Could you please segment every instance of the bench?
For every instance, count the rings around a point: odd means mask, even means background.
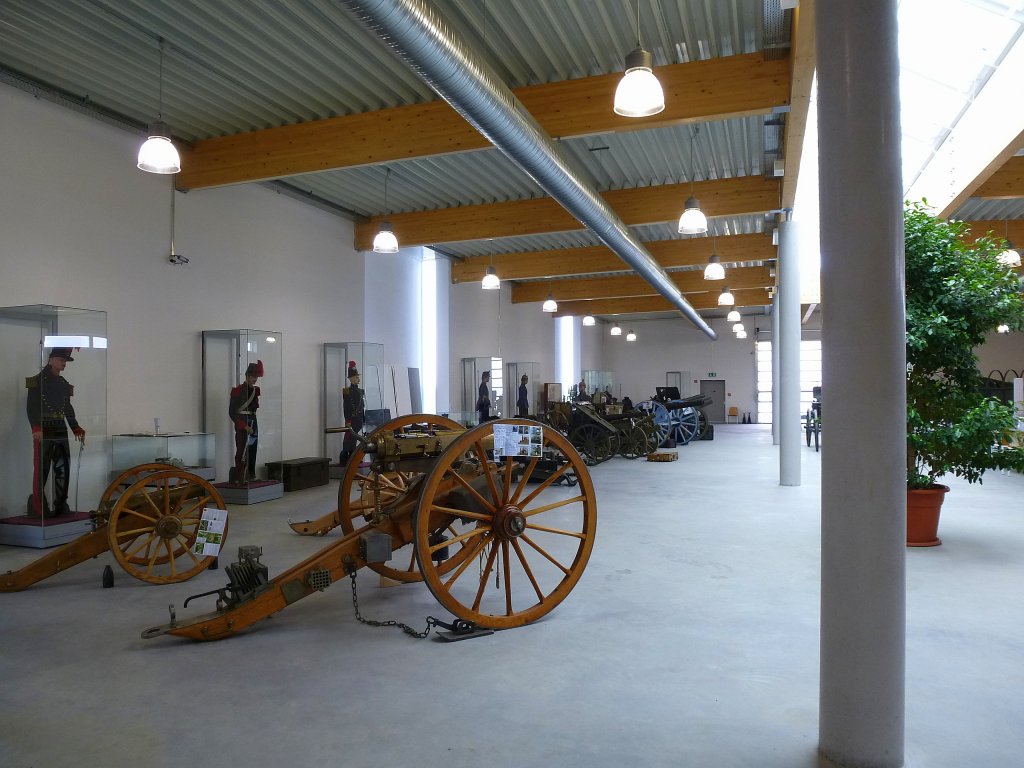
[[[329,480],[329,459],[318,457],[306,457],[295,459],[266,463],[267,473],[269,478],[283,483],[284,492],[296,491],[327,484]]]

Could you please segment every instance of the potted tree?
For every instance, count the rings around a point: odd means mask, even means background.
[[[972,243],[966,241],[967,227],[963,222],[942,220],[931,214],[924,203],[908,203],[905,208],[905,263],[907,347],[907,421],[908,546],[932,546],[942,543],[936,535],[940,508],[948,487],[936,482],[941,475],[950,474],[978,483],[987,469],[1024,469],[1024,450],[1010,445],[1019,433],[1012,407],[984,394],[974,349],[1002,323],[1017,331],[1024,328],[1024,306],[1019,275],[998,261],[1005,242],[985,235]]]

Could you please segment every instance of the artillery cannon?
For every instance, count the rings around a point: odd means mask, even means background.
[[[681,398],[677,387],[656,387],[656,394],[654,398],[637,404],[638,409],[650,414],[653,420],[657,424],[662,442],[670,438],[675,439],[677,445],[686,445],[695,438],[699,439],[703,437],[708,428],[708,421],[703,409],[713,401],[706,395],[696,395],[686,398]]]
[[[496,420],[470,429],[438,428],[438,416],[404,417],[431,427],[420,431],[384,427],[374,432],[361,451],[370,464],[368,473],[352,460],[341,483],[340,500],[361,500],[339,511],[338,525],[352,530],[272,580],[258,560],[258,548],[241,551],[239,562],[224,569],[232,580],[218,595],[215,612],[179,622],[172,606],[170,623],[144,631],[143,639],[169,634],[200,640],[224,639],[338,581],[366,566],[404,582],[423,581],[437,600],[461,622],[493,629],[517,627],[546,615],[570,593],[582,574],[592,550],[596,527],[596,501],[593,486],[582,459],[563,435],[534,421],[523,419]],[[538,469],[545,460],[560,464],[540,482]],[[579,485],[563,488],[556,481],[574,472]]]
[[[198,554],[194,550],[203,520],[204,510],[212,507],[223,511],[226,507],[218,491],[206,480],[175,466],[161,463],[147,463],[122,472],[107,487],[89,521],[91,530],[80,537],[52,550],[23,568],[0,575],[0,592],[20,591],[40,581],[109,550],[125,571],[137,579],[153,584],[177,583],[191,578],[208,567],[214,560],[214,556]],[[226,516],[219,543],[227,538]]]

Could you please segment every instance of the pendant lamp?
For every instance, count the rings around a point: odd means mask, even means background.
[[[611,327],[610,331],[610,335],[615,336],[619,336],[623,333],[621,327],[616,324]]]
[[[693,156],[693,150],[695,137],[700,128],[695,127],[691,133],[690,150],[690,167],[691,193],[684,205],[684,210],[679,221],[678,230],[679,234],[702,234],[707,232],[707,218],[700,208],[699,203],[694,194],[694,184],[695,170]]]
[[[482,280],[481,284],[482,290],[496,290],[500,288],[500,280],[495,271],[493,265],[489,265],[486,269],[485,274]]]
[[[744,329],[736,333],[737,340],[738,339],[746,339],[747,337],[747,333]]]
[[[558,304],[554,299],[550,291],[547,297],[542,306],[542,311],[546,313],[552,313],[557,312],[558,308]]]
[[[732,326],[732,330],[735,334],[745,330],[744,326],[741,322],[737,322]]]
[[[1008,324],[1000,324],[997,328],[997,333],[1004,334],[1009,333],[1010,330]]]
[[[651,53],[642,48],[640,40],[640,0],[637,0],[637,47],[628,54],[625,61],[625,73],[615,92],[613,109],[616,114],[627,117],[645,117],[659,113],[665,109],[665,104],[663,90],[652,70],[653,58]]]
[[[139,150],[137,162],[137,167],[143,171],[159,174],[174,174],[180,172],[180,157],[171,140],[171,134],[162,117],[162,96],[164,39],[160,37],[159,42],[159,63],[158,108],[157,120],[150,125],[147,133],[148,137]]]
[[[718,306],[734,306],[735,302],[734,296],[731,293],[727,287],[723,287],[718,298]]]
[[[634,331],[632,329],[627,333],[626,337],[626,341],[631,342],[635,341],[637,337]]]
[[[1008,220],[1005,220],[1004,227],[1006,245],[1005,249],[998,255],[997,260],[1004,266],[1012,268],[1016,268],[1021,266],[1021,256],[1009,239],[1008,234]]]
[[[391,224],[389,220],[385,218],[380,222],[378,232],[375,237],[373,243],[373,251],[377,253],[382,253],[389,254],[398,252],[399,246]],[[384,205],[385,215],[389,214],[387,190],[389,177],[392,169],[387,168],[385,173],[384,188]]]
[[[591,327],[595,325],[596,321],[594,317],[590,315],[585,315],[582,319],[582,325],[586,327]]]
[[[727,318],[727,322],[731,322],[733,323],[740,322],[741,316],[738,310],[733,309],[728,313]]]

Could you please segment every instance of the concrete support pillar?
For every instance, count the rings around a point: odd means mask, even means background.
[[[780,375],[779,356],[780,341],[779,336],[779,295],[777,290],[773,297],[771,324],[771,332],[772,354],[771,360],[772,380],[772,427],[773,445],[779,445],[780,441],[779,433],[780,419],[780,394],[779,379]]]
[[[822,454],[822,556],[819,751],[844,766],[898,767],[904,763],[905,551],[905,329],[903,295],[903,232],[897,41],[897,0],[835,0],[816,4],[823,331],[823,412],[826,425]]]
[[[799,260],[797,226],[793,221],[785,220],[779,223],[779,248],[778,273],[779,281],[777,306],[779,310],[779,402],[780,484],[784,486],[799,486],[801,482],[800,374],[800,351],[801,329]]]

